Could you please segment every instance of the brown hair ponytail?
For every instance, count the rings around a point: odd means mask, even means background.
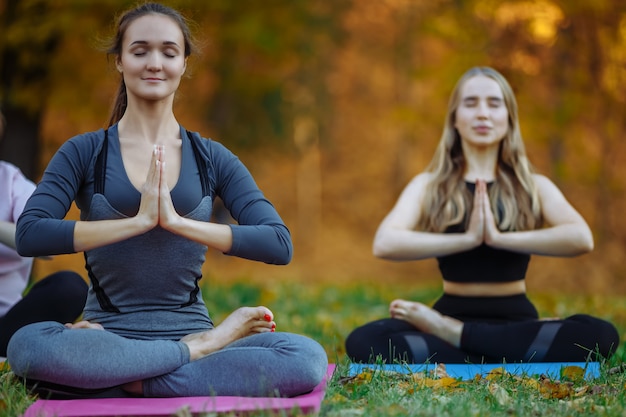
[[[145,3],[122,14],[118,21],[116,34],[110,42],[106,52],[110,56],[114,56],[116,60],[120,59],[122,52],[122,43],[126,30],[133,21],[148,14],[160,14],[168,17],[178,24],[182,32],[184,40],[184,55],[186,59],[190,54],[196,50],[187,19],[177,11],[169,7],[156,3]],[[125,113],[127,105],[127,98],[126,87],[122,76],[111,111],[108,124],[110,126],[118,122]]]

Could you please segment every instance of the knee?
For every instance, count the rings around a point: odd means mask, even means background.
[[[358,362],[367,363],[372,361],[374,349],[374,345],[377,345],[379,340],[383,340],[386,338],[381,335],[381,327],[371,323],[370,324],[355,328],[346,338],[344,343],[347,356],[354,362]]]
[[[72,271],[60,271],[45,278],[58,289],[61,295],[66,297],[69,299],[74,299],[85,300],[88,292],[88,286],[84,279],[78,274]]]
[[[598,354],[605,358],[610,357],[618,349],[620,342],[620,336],[618,331],[614,325],[610,322],[605,320],[588,315],[582,314],[571,316],[572,319],[587,324],[590,334],[595,335],[595,346],[590,346],[587,348],[592,350],[591,354]]]
[[[324,349],[320,344],[310,338],[309,341],[310,346],[307,350],[307,352],[305,364],[309,364],[309,368],[304,371],[304,378],[308,380],[313,387],[317,386],[323,379],[326,373],[328,365],[328,358]]]
[[[323,347],[316,341],[305,336],[293,335],[296,339],[292,340],[293,346],[297,346],[298,356],[296,367],[292,372],[293,378],[292,384],[287,385],[294,391],[282,393],[283,395],[292,396],[301,394],[312,391],[325,377],[328,366],[328,357]]]
[[[7,360],[13,372],[20,377],[26,377],[36,371],[41,358],[46,358],[47,356],[43,350],[48,345],[48,341],[51,334],[60,332],[65,328],[62,324],[55,322],[38,322],[23,327],[14,333],[9,342],[7,348]],[[41,366],[47,366],[45,363]]]
[[[601,321],[598,327],[599,337],[598,346],[599,354],[606,358],[610,357],[616,351],[619,346],[620,342],[620,338],[619,333],[616,328],[613,324],[607,321]]]

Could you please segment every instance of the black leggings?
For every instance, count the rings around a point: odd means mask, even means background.
[[[587,315],[576,315],[553,321],[538,321],[536,310],[525,295],[506,297],[485,297],[473,298],[444,295],[435,303],[434,308],[441,313],[464,321],[460,349],[431,334],[423,333],[405,321],[391,318],[374,321],[356,329],[346,338],[346,351],[352,362],[371,363],[380,358],[388,363],[400,361],[410,363],[476,363],[551,362],[582,362],[610,356],[619,345],[619,335],[612,323]]]
[[[5,356],[8,343],[12,335],[19,329],[28,324],[43,321],[54,321],[65,323],[75,321],[81,314],[86,301],[88,286],[79,274],[69,271],[62,271],[51,275],[33,285],[24,298],[14,305],[0,320],[0,356]]]

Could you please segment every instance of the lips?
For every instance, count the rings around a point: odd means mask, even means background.
[[[492,129],[488,126],[485,126],[481,125],[479,126],[474,126],[473,129],[475,131],[478,133],[487,133]]]

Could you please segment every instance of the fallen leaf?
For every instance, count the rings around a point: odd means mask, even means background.
[[[558,381],[553,381],[543,375],[540,381],[540,391],[542,395],[546,398],[562,399],[570,397],[574,394],[573,386],[571,382],[566,382],[562,383]]]
[[[438,363],[434,371],[434,377],[437,378],[445,378],[449,377],[449,373],[448,375],[446,368],[446,365],[442,363]]]
[[[491,370],[485,377],[486,380],[491,381],[496,379],[500,379],[505,375],[507,374],[503,367],[499,367]]]
[[[580,381],[584,379],[585,370],[578,366],[567,366],[562,368],[560,373],[561,379],[565,380],[574,381]]]
[[[504,406],[508,405],[512,402],[512,398],[506,389],[494,382],[491,382],[488,387],[489,391],[499,405]]]

